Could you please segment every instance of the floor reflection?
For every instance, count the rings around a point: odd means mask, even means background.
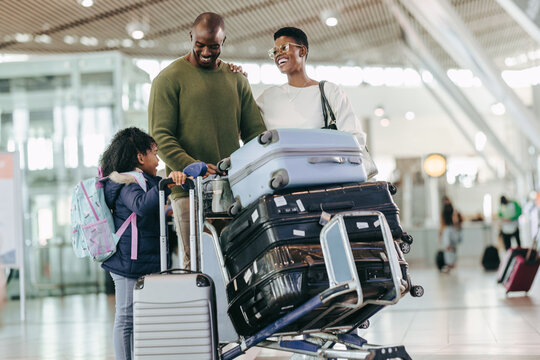
[[[426,292],[423,298],[404,297],[398,304],[382,311],[373,317],[369,329],[360,331],[360,335],[372,343],[387,344],[404,344],[414,359],[540,359],[540,281],[538,277],[527,297],[520,293],[507,296],[502,286],[496,284],[495,273],[486,273],[473,262],[462,261],[461,266],[449,274],[442,274],[433,269],[411,264],[411,276],[414,284],[421,284]],[[32,299],[27,300],[27,321],[24,325],[19,322],[19,301],[9,300],[3,310],[0,320],[0,357],[5,360],[60,359],[114,359],[112,340],[112,327],[114,315],[114,297],[102,294]],[[289,354],[263,349],[253,349],[243,360],[254,359],[279,360],[290,358]]]

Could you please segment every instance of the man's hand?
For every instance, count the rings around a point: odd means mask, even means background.
[[[203,178],[205,178],[210,175],[216,174],[220,175],[224,175],[224,173],[218,170],[217,166],[213,164],[207,163],[207,171]]]

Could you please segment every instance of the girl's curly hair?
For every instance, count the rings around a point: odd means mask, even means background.
[[[137,157],[138,153],[146,154],[147,150],[151,150],[156,143],[152,137],[143,131],[135,127],[131,127],[123,129],[116,133],[108,147],[102,155],[100,161],[100,165],[102,168],[103,176],[107,176],[114,171],[123,172],[133,171],[139,164]]]

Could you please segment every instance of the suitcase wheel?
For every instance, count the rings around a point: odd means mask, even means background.
[[[235,201],[232,205],[230,205],[227,212],[228,212],[229,216],[233,217],[237,215],[240,211],[241,209],[241,205],[239,202]]]
[[[272,135],[273,135],[271,131],[265,131],[258,136],[258,140],[259,144],[264,145],[269,144],[272,140]]]
[[[420,297],[424,295],[424,290],[422,286],[420,285],[415,285],[413,286],[412,286],[410,291],[411,295],[411,296],[416,297]]]
[[[276,175],[278,176],[274,177],[270,180],[270,186],[273,190],[280,189],[278,188],[282,187],[283,179],[281,175]]]
[[[401,237],[401,240],[406,243],[410,245],[411,244],[413,243],[413,237],[411,235],[407,234],[403,234]]]
[[[230,158],[225,158],[218,162],[217,166],[218,170],[223,171],[221,172],[226,172],[230,169],[231,165],[231,163]]]
[[[358,326],[359,329],[365,329],[369,328],[370,324],[370,322],[371,321],[367,320],[365,321]]]
[[[401,242],[399,244],[401,250],[403,254],[407,254],[409,253],[411,248],[409,243]]]
[[[397,187],[394,185],[390,183],[389,182],[388,187],[389,191],[391,195],[395,195],[397,192]]]
[[[280,171],[276,172],[271,179],[269,185],[271,189],[276,190],[277,190],[284,187],[284,186],[288,185],[289,181],[289,179],[287,173],[280,170]]]

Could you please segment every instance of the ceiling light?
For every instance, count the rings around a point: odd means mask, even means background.
[[[511,66],[515,66],[517,64],[517,60],[516,62],[515,58],[511,57],[506,57],[504,61],[506,66],[511,67]]]
[[[406,120],[413,120],[415,117],[415,113],[411,111],[407,111],[409,112],[406,112],[404,117],[405,117]]]
[[[94,5],[94,0],[77,0],[77,1],[81,6],[86,7],[90,7]]]
[[[121,43],[122,42],[118,39],[109,39],[105,40],[105,46],[111,48],[120,47]]]
[[[126,30],[127,32],[133,39],[138,40],[143,39],[146,34],[148,33],[149,29],[150,28],[148,23],[146,22],[136,21],[132,21],[126,25]]]
[[[374,115],[378,117],[380,117],[384,116],[385,112],[383,107],[382,106],[378,106],[378,107],[374,109]]]
[[[446,171],[446,166],[447,164],[446,159],[443,155],[439,154],[431,154],[426,157],[423,164],[424,170],[426,174],[432,177],[439,177],[443,175]]]
[[[52,42],[52,38],[49,35],[43,34],[39,35],[36,35],[34,39],[35,42],[38,43],[50,44]]]
[[[122,47],[128,48],[133,46],[133,41],[130,39],[123,39],[121,43]]]
[[[67,36],[64,36],[63,41],[67,44],[71,45],[77,42],[78,38],[74,36],[69,35],[65,35]]]
[[[480,131],[476,133],[475,138],[475,147],[477,151],[483,151],[485,148],[487,142],[487,138],[485,134],[482,132]]]
[[[89,46],[97,46],[99,42],[97,38],[88,36],[83,36],[80,38],[80,42],[82,45]]]
[[[332,27],[337,25],[338,23],[338,19],[335,17],[331,17],[333,16],[326,18],[325,23],[327,26]]]
[[[505,106],[501,103],[499,102],[492,105],[491,106],[491,110],[494,115],[504,115],[506,111]]]
[[[16,33],[14,37],[17,42],[24,43],[31,41],[33,37],[32,36],[31,34],[23,33]]]
[[[382,118],[380,121],[381,126],[384,127],[388,127],[390,124],[390,120],[387,118]]]
[[[321,19],[327,26],[332,27],[337,25],[338,23],[338,17],[336,12],[332,10],[325,10],[321,12]]]
[[[156,42],[153,40],[142,40],[137,44],[142,48],[154,48],[156,46]]]

